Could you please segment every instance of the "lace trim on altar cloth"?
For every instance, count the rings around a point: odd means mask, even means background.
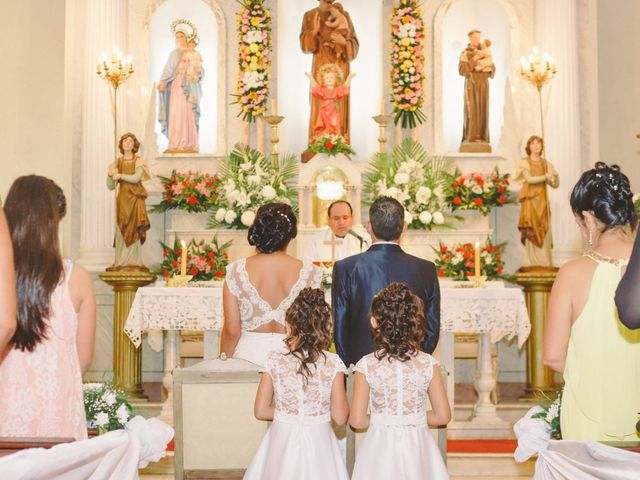
[[[226,280],[228,288],[237,300],[239,304],[242,330],[253,330],[273,320],[284,326],[286,311],[303,288],[311,286],[315,288],[319,287],[322,274],[321,270],[310,262],[304,261],[296,281],[288,294],[275,309],[266,301],[260,295],[250,280],[246,267],[246,259],[239,259],[228,267]]]

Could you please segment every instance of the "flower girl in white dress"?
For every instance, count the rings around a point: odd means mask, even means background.
[[[273,421],[244,476],[245,480],[323,480],[327,479],[348,480],[348,474],[339,447],[337,439],[330,424],[331,418],[340,426],[346,423],[349,410],[344,384],[346,368],[338,356],[325,350],[329,346],[332,328],[330,310],[320,289],[304,288],[287,311],[285,317],[287,336],[285,340],[286,348],[274,351],[268,355],[255,400],[255,415],[257,419]]]
[[[440,480],[449,478],[444,462],[428,427],[448,424],[451,413],[438,363],[432,356],[419,350],[426,333],[423,303],[403,284],[393,283],[376,294],[372,302],[371,317],[376,351],[362,358],[356,365],[353,397],[349,422],[356,429],[369,428],[357,453],[352,480],[399,479],[407,480],[428,479]],[[427,395],[433,409],[427,412]]]

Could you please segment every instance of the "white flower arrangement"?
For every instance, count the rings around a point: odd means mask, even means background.
[[[126,424],[132,416],[132,408],[124,392],[111,383],[85,383],[83,386],[83,391],[86,419],[88,428],[97,428],[99,434],[124,428]]]
[[[296,198],[296,192],[292,185],[298,170],[298,164],[294,155],[281,154],[277,164],[272,163],[271,159],[267,159],[261,152],[243,144],[237,144],[229,156],[219,163],[218,171],[222,179],[216,204],[212,209],[209,221],[210,228],[246,229],[252,225],[258,208],[263,204],[277,202],[285,203],[293,206]]]
[[[439,157],[429,157],[421,144],[411,139],[405,139],[403,143],[395,148],[391,156],[385,153],[376,154],[365,174],[363,190],[367,196],[366,201],[371,204],[378,196],[389,196],[399,201],[405,207],[405,219],[410,229],[431,229],[436,226],[445,226],[450,212],[445,196],[445,188],[452,171],[452,167],[447,159]]]

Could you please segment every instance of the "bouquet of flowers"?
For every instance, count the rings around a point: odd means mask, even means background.
[[[391,51],[390,68],[392,99],[394,107],[394,123],[401,121],[403,128],[414,128],[417,123],[422,123],[426,118],[421,110],[424,100],[424,54],[423,50],[424,26],[422,19],[422,11],[416,0],[401,0],[394,7],[391,20]]]
[[[475,269],[475,246],[471,243],[458,244],[453,246],[448,246],[440,243],[438,248],[432,247],[436,253],[435,265],[438,270],[438,276],[445,277],[455,280],[466,280],[468,275],[474,275]],[[484,245],[480,249],[480,260],[481,274],[487,276],[488,279],[495,279],[500,277],[504,268],[504,264],[502,257],[507,243],[493,244],[489,238]]]
[[[446,199],[453,211],[458,210],[479,210],[483,215],[487,215],[492,208],[504,205],[507,200],[509,193],[509,183],[508,174],[500,176],[497,167],[491,174],[473,173],[463,175],[457,170],[452,178],[449,186],[446,190]]]
[[[152,212],[162,212],[172,209],[179,209],[191,212],[206,212],[216,202],[220,183],[220,179],[216,176],[205,173],[195,172],[180,173],[173,170],[170,177],[165,177],[159,176],[162,183],[163,191],[162,200],[160,204],[152,208]]]
[[[405,139],[403,143],[395,148],[391,156],[385,153],[376,154],[370,166],[364,174],[364,184],[363,189],[366,195],[366,200],[369,204],[379,196],[389,196],[398,200],[405,207],[405,220],[411,229],[430,229],[434,226],[441,226],[446,224],[448,207],[445,198],[444,191],[451,175],[449,161],[441,157],[429,157],[421,144],[411,139]]]
[[[324,289],[330,289],[332,285],[332,278],[333,262],[329,261],[314,261],[313,264],[321,268],[322,272],[322,278],[321,282]]]
[[[335,156],[340,153],[345,154],[347,157],[355,152],[345,138],[341,135],[337,134],[333,135],[329,134],[323,134],[315,137],[311,140],[307,151],[318,153],[325,153],[330,156]]]
[[[242,7],[237,16],[239,44],[239,69],[237,85],[236,102],[241,108],[238,116],[242,116],[245,122],[254,122],[255,118],[265,112],[269,90],[268,84],[270,79],[269,71],[271,64],[270,56],[271,50],[271,16],[270,9],[264,7],[264,0],[241,0]]]
[[[217,238],[214,236],[210,243],[203,240],[197,243],[192,239],[187,245],[186,274],[193,276],[192,281],[206,281],[218,279],[222,280],[226,274],[226,268],[229,262],[228,250],[233,242],[229,241],[219,246]],[[153,273],[168,278],[180,274],[182,250],[180,242],[176,238],[173,248],[161,242],[160,243],[163,248],[163,261]]]
[[[545,399],[540,406],[543,410],[531,416],[534,419],[542,419],[547,423],[551,430],[551,438],[557,440],[561,440],[560,415],[560,408],[562,396],[562,391],[558,391],[555,395],[555,398],[550,398],[545,395]]]
[[[222,181],[219,198],[215,208],[212,212],[208,227],[218,228],[245,229],[252,225],[257,209],[263,204],[273,202],[279,202],[293,205],[296,198],[296,191],[292,186],[298,170],[298,164],[295,155],[281,154],[278,158],[278,162],[274,164],[260,152],[246,145],[237,144],[227,159],[222,160],[219,164],[219,170],[222,176]]]
[[[83,386],[83,391],[86,419],[88,428],[97,428],[99,434],[124,428],[132,413],[132,408],[123,391],[119,389],[112,383],[85,383]]]

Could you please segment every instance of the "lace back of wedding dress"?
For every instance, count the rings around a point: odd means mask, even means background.
[[[253,330],[264,324],[275,321],[283,325],[286,311],[304,287],[320,287],[322,273],[320,269],[309,262],[303,262],[298,278],[287,295],[275,309],[261,297],[259,293],[251,283],[246,268],[246,259],[241,259],[231,263],[228,267],[225,282],[230,292],[237,299],[240,311],[242,330]]]

